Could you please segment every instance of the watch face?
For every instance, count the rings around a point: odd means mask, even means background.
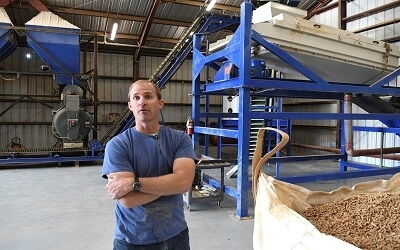
[[[132,187],[134,191],[140,191],[141,185],[141,183],[139,182],[134,182],[133,186]]]

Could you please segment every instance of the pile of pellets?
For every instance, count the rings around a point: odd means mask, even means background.
[[[320,232],[330,235],[352,244],[364,250],[388,249],[400,249],[400,192],[394,193],[377,193],[359,194],[334,202],[322,205],[313,206],[306,210],[301,215],[314,225]]]

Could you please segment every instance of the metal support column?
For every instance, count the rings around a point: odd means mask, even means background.
[[[249,106],[250,102],[250,89],[242,86],[239,90],[239,109],[238,132],[238,157],[237,192],[237,210],[237,216],[241,218],[244,217],[248,217],[248,191],[250,187],[249,177],[248,170],[250,165],[249,156],[250,130],[250,110]]]

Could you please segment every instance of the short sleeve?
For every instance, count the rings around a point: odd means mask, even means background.
[[[182,132],[181,135],[180,145],[179,146],[177,151],[175,155],[175,158],[184,158],[182,157],[188,158],[192,158],[196,163],[198,160],[193,148],[193,144],[191,139],[186,133]]]
[[[102,172],[102,177],[107,179],[107,174],[115,172],[133,172],[133,162],[129,158],[129,151],[133,145],[117,137],[115,137],[108,142],[105,149],[105,153],[103,161]]]

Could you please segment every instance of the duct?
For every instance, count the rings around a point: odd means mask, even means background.
[[[53,73],[62,75],[56,75],[56,83],[64,85],[75,84],[82,86],[81,82],[75,75],[79,74],[80,70],[80,45],[79,43],[80,29],[54,14],[49,11],[43,11],[26,23],[25,26],[29,28],[26,32],[28,45],[50,68]]]
[[[1,28],[0,31],[0,61],[2,61],[16,50],[17,46],[17,41],[15,32],[13,30],[5,28]],[[10,29],[13,25],[6,12],[4,8],[0,6],[0,25],[6,27],[10,27]]]
[[[347,154],[353,157],[363,156],[376,155],[385,154],[400,153],[400,147],[385,148],[367,149],[358,150],[354,150],[353,145],[353,129],[352,120],[344,120],[345,146],[345,150]],[[351,94],[346,94],[344,98],[344,113],[351,114],[352,112],[352,98]]]

